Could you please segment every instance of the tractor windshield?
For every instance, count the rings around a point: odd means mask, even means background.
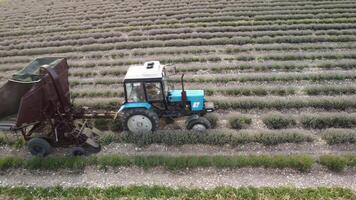
[[[145,100],[144,88],[143,83],[139,82],[133,82],[131,83],[127,83],[125,84],[127,97],[127,101],[130,102],[144,102]]]
[[[174,89],[174,85],[172,83],[169,79],[169,77],[167,73],[165,72],[164,71],[164,75],[162,79],[163,81],[164,92],[167,97],[167,95],[169,90],[173,90]]]

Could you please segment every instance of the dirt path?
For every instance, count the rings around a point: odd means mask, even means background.
[[[277,145],[267,146],[259,144],[253,144],[239,145],[238,147],[224,146],[219,146],[203,145],[199,144],[195,145],[168,146],[164,145],[159,145],[155,144],[144,147],[138,147],[131,144],[114,143],[107,146],[104,146],[102,150],[98,155],[109,154],[126,154],[130,155],[135,154],[143,155],[152,154],[184,155],[229,155],[252,154],[309,154],[314,155],[329,154],[337,154],[352,153],[356,152],[356,145],[332,145],[332,146],[320,143],[306,143],[300,144],[288,143]]]
[[[125,186],[132,185],[158,185],[176,187],[188,187],[211,188],[221,186],[228,186],[237,187],[244,186],[267,187],[292,186],[300,188],[309,187],[319,187],[323,186],[328,187],[344,187],[356,190],[356,175],[355,170],[349,170],[343,173],[338,174],[329,172],[323,169],[316,169],[309,173],[301,173],[291,170],[276,170],[257,168],[248,168],[233,170],[219,170],[211,168],[187,171],[173,172],[157,168],[148,170],[144,170],[139,168],[123,168],[113,169],[106,171],[100,171],[93,168],[88,168],[82,173],[54,172],[31,172],[27,170],[17,170],[8,172],[0,175],[0,186],[32,186],[43,187],[56,186],[73,187],[77,186],[92,187]]]
[[[223,146],[202,145],[200,144],[192,145],[170,146],[154,144],[143,147],[131,144],[119,143],[113,143],[102,147],[102,150],[97,155],[115,154],[130,155],[153,155],[157,154],[162,155],[230,155],[253,154],[308,154],[317,156],[323,154],[335,154],[356,153],[356,145],[351,144],[335,145],[327,145],[324,143],[316,142],[318,143],[303,143],[301,144],[289,143],[267,146],[260,144],[250,144],[240,145],[236,147],[232,147],[227,145]],[[26,147],[19,149],[7,146],[0,146],[0,156],[13,155],[27,157],[31,157],[31,156]],[[70,153],[70,149],[61,148],[63,149],[57,149],[52,153],[61,155]]]

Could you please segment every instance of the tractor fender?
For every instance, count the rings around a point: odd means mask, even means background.
[[[116,119],[120,112],[124,110],[131,109],[142,108],[147,109],[147,110],[152,108],[152,105],[146,102],[128,102],[130,103],[125,103],[122,105],[121,106],[115,115],[114,119]]]

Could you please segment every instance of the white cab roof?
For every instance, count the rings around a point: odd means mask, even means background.
[[[130,66],[126,74],[125,79],[143,79],[158,78],[162,78],[163,68],[159,61],[148,61],[150,62],[145,62],[144,65],[140,65]]]

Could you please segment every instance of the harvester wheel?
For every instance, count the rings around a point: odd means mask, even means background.
[[[156,130],[159,129],[159,119],[158,114],[151,110],[141,109],[129,109],[124,112],[123,121],[123,129],[132,133],[148,133]]]
[[[87,138],[86,142],[82,145],[82,146],[86,152],[86,153],[90,154],[97,153],[101,151],[101,145],[91,138]]]
[[[86,152],[84,148],[82,147],[74,147],[72,150],[72,155],[75,156],[82,156],[86,154]]]
[[[45,139],[41,138],[32,138],[28,143],[28,148],[32,155],[37,156],[45,156],[50,153],[51,149],[51,145]]]
[[[200,118],[192,119],[191,120],[187,122],[187,127],[185,127],[189,130],[200,131],[204,131],[211,128],[211,124],[208,119],[207,119],[204,117],[198,117]]]

